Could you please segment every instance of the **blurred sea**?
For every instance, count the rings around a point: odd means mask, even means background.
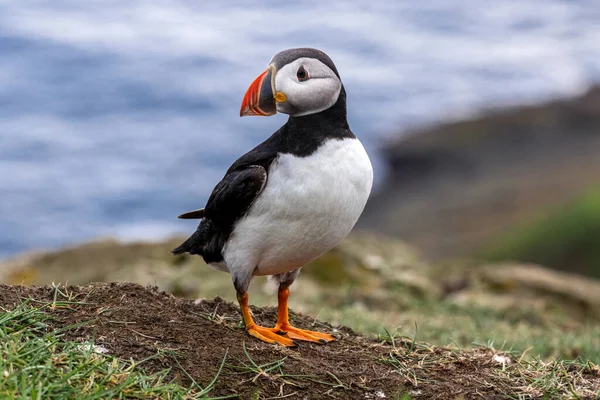
[[[470,115],[498,105],[531,103],[557,96],[575,95],[600,78],[600,7],[596,0],[564,1],[471,0],[414,2],[341,1],[319,2],[227,2],[79,0],[0,1],[0,258],[33,248],[50,248],[102,236],[116,236],[125,240],[161,238],[176,232],[192,232],[197,222],[176,220],[178,213],[203,206],[208,194],[232,161],[270,135],[285,121],[285,116],[239,119],[239,104],[248,85],[276,52],[289,47],[312,46],[326,51],[337,65],[348,92],[350,125],[372,153],[380,182],[384,171],[376,150],[387,138],[405,128]]]

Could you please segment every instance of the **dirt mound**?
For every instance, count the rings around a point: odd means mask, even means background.
[[[204,388],[217,376],[211,396],[238,396],[242,398],[295,398],[310,399],[337,398],[341,399],[400,398],[404,392],[412,398],[442,399],[457,398],[504,398],[519,388],[529,391],[522,371],[511,371],[507,365],[512,361],[509,356],[496,354],[490,348],[467,351],[426,346],[404,338],[390,338],[386,341],[363,337],[346,328],[336,328],[308,317],[291,313],[291,322],[300,327],[331,332],[340,339],[326,345],[303,343],[295,350],[262,343],[247,336],[240,322],[238,307],[221,299],[197,301],[181,299],[154,288],[147,288],[134,284],[101,283],[84,286],[48,287],[0,286],[0,305],[9,309],[27,300],[33,305],[43,305],[52,318],[52,329],[68,328],[65,332],[67,340],[87,342],[91,341],[107,349],[109,354],[124,359],[145,360],[141,367],[150,373],[171,368],[170,378],[185,385],[196,382]],[[256,321],[267,326],[274,325],[275,308],[252,308]],[[577,380],[599,372],[591,369],[573,372]]]

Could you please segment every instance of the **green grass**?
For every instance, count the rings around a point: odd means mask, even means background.
[[[463,306],[435,301],[415,301],[400,307],[389,304],[390,310],[366,310],[362,307],[351,305],[341,307],[322,309],[319,318],[328,321],[337,321],[365,334],[385,334],[386,330],[395,331],[404,336],[416,337],[418,341],[442,345],[470,348],[491,343],[498,349],[525,352],[531,357],[541,357],[545,359],[572,359],[578,357],[600,363],[600,325],[592,322],[571,326],[567,316],[561,316],[558,312],[554,314],[534,313],[530,310],[524,309],[500,310],[472,305]]]
[[[426,264],[401,243],[368,236],[359,236],[307,267],[291,289],[290,306],[292,310],[332,323],[346,325],[361,333],[386,335],[385,329],[401,337],[402,351],[391,352],[389,361],[408,381],[428,386],[429,372],[452,359],[442,357],[432,364],[431,349],[448,348],[459,349],[446,357],[458,357],[462,354],[491,348],[511,355],[514,364],[509,368],[489,374],[490,379],[505,379],[506,391],[518,384],[522,393],[532,393],[549,398],[560,392],[563,398],[578,398],[569,394],[569,385],[576,387],[580,372],[589,378],[590,363],[600,364],[600,336],[599,303],[588,296],[578,296],[581,281],[569,282],[569,290],[554,291],[553,286],[533,285],[499,266],[495,271],[505,280],[490,279],[485,267],[474,263]],[[121,398],[151,397],[194,398],[211,395],[210,388],[193,384],[189,387],[177,386],[166,380],[166,371],[148,378],[143,372],[144,362],[118,361],[65,341],[61,332],[47,333],[43,307],[69,306],[69,296],[59,296],[64,302],[47,305],[30,303],[21,310],[18,318],[13,310],[0,316],[11,319],[12,328],[0,319],[2,350],[8,357],[1,360],[0,374],[8,370],[9,379],[0,381],[0,397],[33,398],[35,385],[22,395],[18,382],[59,382],[55,384],[42,383],[43,398],[75,398],[82,393],[108,398],[115,397],[109,389],[126,385],[126,391],[119,391]],[[137,259],[140,255],[133,251],[130,261],[106,259],[104,268],[120,274],[108,273],[99,280],[136,281],[143,284],[158,283],[165,290],[195,297],[211,298],[217,295],[236,302],[230,276],[207,268],[197,257],[182,258],[176,267],[163,260]],[[266,379],[274,385],[286,384],[289,389],[300,380],[309,381],[315,377],[289,376],[290,357],[256,361],[244,355],[233,357],[231,351],[224,362],[219,384],[233,375],[245,381]],[[573,238],[582,228],[586,233],[580,241],[566,242],[565,248],[585,240],[596,222],[592,217],[600,204],[600,190],[588,195],[559,219],[560,233],[536,226],[528,227],[530,238],[547,243],[552,239],[563,243],[561,232],[571,232]],[[89,252],[90,245],[66,252],[69,257],[61,261],[61,252],[53,255],[49,264],[34,258],[26,267],[46,271],[95,270],[97,264],[72,264],[74,255],[77,261]],[[257,277],[250,290],[251,305],[276,305],[276,289]],[[98,367],[76,373],[70,380],[76,389],[62,394],[65,374],[73,373],[74,366],[57,364],[67,372],[51,371],[48,366],[62,357],[74,364],[98,363]],[[235,315],[220,316],[216,310],[206,313],[196,313],[197,317],[223,324],[230,329],[241,330],[241,320]],[[101,248],[94,263],[104,256],[128,255],[127,245],[112,244]],[[171,263],[170,242],[146,247],[142,254],[154,251]],[[444,284],[465,282],[463,289],[447,293],[443,291]],[[10,345],[14,348],[35,346],[30,355],[8,350]],[[333,376],[325,379],[321,376],[320,381],[311,384],[338,385]],[[19,372],[25,365],[39,368],[28,370],[32,378]],[[175,364],[173,373],[184,377],[186,372]],[[600,291],[598,284],[585,293]],[[89,382],[103,382],[99,387],[90,386]],[[414,347],[409,352],[406,346],[411,340]],[[600,381],[600,372],[595,371],[595,378]],[[573,378],[565,381],[565,373]],[[292,314],[292,322],[299,317]]]
[[[218,390],[219,380],[234,377],[246,387],[257,387],[250,398],[264,399],[264,384],[278,388],[280,395],[271,398],[293,398],[296,393],[310,386],[337,393],[355,393],[348,382],[337,378],[335,370],[326,371],[326,376],[291,373],[296,353],[277,353],[258,362],[256,350],[251,350],[242,342],[243,352],[236,356],[226,353],[221,361],[215,363],[218,370],[210,383],[203,387],[178,363],[178,354],[168,349],[143,360],[125,360],[106,355],[92,343],[75,342],[64,339],[70,332],[88,323],[81,323],[57,329],[51,314],[57,309],[70,310],[89,303],[75,301],[63,287],[54,286],[55,300],[46,304],[29,298],[12,310],[0,309],[0,398],[37,399],[205,399]],[[413,324],[397,330],[383,330],[378,339],[390,346],[373,358],[392,367],[393,373],[400,375],[411,389],[406,393],[388,393],[388,398],[403,400],[432,397],[457,398],[453,393],[474,393],[492,388],[504,396],[515,399],[539,398],[600,399],[600,367],[584,357],[542,359],[533,348],[525,352],[505,343],[497,343],[480,332],[481,343],[472,343],[468,350],[459,346],[437,346],[423,341],[433,332],[422,325]],[[174,360],[175,375],[184,375],[190,383],[186,388],[172,379],[169,369],[150,374],[143,368],[145,363],[164,355]],[[224,322],[235,330],[239,322],[228,316],[221,316],[216,311],[198,316],[219,324]],[[562,344],[553,343],[550,347],[571,346],[563,333],[548,337],[541,334],[538,341],[559,339]],[[463,328],[464,332],[485,328],[485,313],[481,313],[481,324]],[[589,335],[596,337],[589,352],[597,351],[600,330]],[[494,356],[505,357],[506,364],[494,361]],[[571,338],[578,344],[582,340],[578,333]],[[448,323],[449,319],[440,318],[440,323]]]
[[[498,345],[545,358],[574,358],[578,356],[600,363],[600,321],[584,314],[598,308],[598,304],[582,303],[576,298],[570,299],[543,287],[523,293],[510,287],[497,287],[485,280],[478,265],[426,265],[400,242],[368,236],[357,236],[303,269],[297,282],[291,288],[290,309],[333,323],[345,325],[365,334],[381,334],[384,328],[412,337],[416,323],[419,327],[419,340],[435,344],[467,347],[492,341]],[[187,292],[191,298],[212,298],[218,296],[235,303],[236,299],[229,274],[211,270],[201,262],[200,257],[187,257],[174,268],[163,261],[152,264],[152,260],[143,258],[139,261],[140,254],[153,253],[164,254],[165,260],[171,262],[173,258],[168,251],[174,243],[166,242],[149,245],[142,251],[129,244],[104,245],[94,257],[94,264],[69,264],[89,254],[92,244],[30,261],[26,268],[38,268],[40,273],[55,268],[67,275],[73,270],[97,271],[100,258],[106,257],[104,268],[111,271],[121,271],[119,275],[108,274],[97,278],[102,281],[131,281],[143,284],[159,284],[164,290],[180,295]],[[266,278],[256,277],[250,289],[250,303],[257,306],[276,305],[276,287],[266,285]],[[465,289],[442,298],[439,288],[448,280],[466,281]],[[198,317],[214,320],[218,315],[206,314]],[[333,284],[332,274],[343,283]],[[185,284],[191,289],[178,291]],[[45,262],[45,258],[51,258],[53,263]],[[119,254],[119,261],[112,258]],[[36,284],[47,283],[43,279]]]
[[[481,252],[481,256],[489,261],[508,260],[516,260],[532,262],[566,271],[575,271],[588,275],[600,278],[600,187],[590,191],[570,204],[555,210],[548,211],[545,216],[524,225],[519,226],[486,249]]]
[[[51,332],[47,332],[49,317],[43,310],[57,305],[56,303],[34,306],[25,302],[13,310],[0,310],[0,347],[2,355],[0,359],[0,398],[29,399],[139,399],[144,398],[179,399],[203,399],[210,395],[212,384],[204,389],[195,383],[187,388],[167,380],[168,370],[153,374],[147,374],[140,368],[148,359],[140,361],[126,361],[102,354],[99,348],[90,343],[77,343],[64,340],[64,332],[77,327],[72,326]]]
[[[468,373],[458,377],[466,386],[471,382],[485,386],[491,386],[508,399],[527,399],[531,398],[548,399],[564,398],[575,399],[600,399],[600,387],[597,383],[600,379],[600,368],[592,362],[578,358],[570,360],[560,359],[546,361],[539,358],[528,359],[523,353],[510,350],[499,350],[490,343],[475,348],[467,353],[459,348],[441,348],[422,342],[416,341],[414,337],[401,336],[396,332],[385,331],[380,337],[382,341],[391,344],[390,354],[382,360],[395,368],[399,374],[404,375],[414,388],[425,387],[428,383],[435,384],[432,376],[439,379],[440,370],[452,372],[448,365],[465,362],[478,366],[470,377]]]

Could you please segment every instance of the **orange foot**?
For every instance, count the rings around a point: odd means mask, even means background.
[[[288,324],[278,324],[272,329],[276,332],[281,332],[286,334],[292,339],[304,341],[308,341],[318,343],[325,343],[336,340],[333,336],[328,334],[307,330],[300,329],[292,326]]]
[[[300,329],[289,325],[287,303],[287,299],[289,295],[288,287],[279,289],[279,301],[277,322],[274,328],[266,328],[255,324],[252,318],[248,305],[248,297],[247,293],[238,293],[238,299],[242,315],[248,334],[262,341],[272,344],[277,344],[288,347],[296,347],[295,340],[306,341],[323,344],[335,340],[333,336],[328,334],[307,330]]]
[[[288,347],[297,347],[295,340],[306,341],[323,344],[335,340],[333,336],[328,334],[307,330],[299,329],[288,324],[284,326],[276,326],[273,328],[268,328],[256,325],[246,329],[250,335],[262,341],[273,344],[277,344]]]
[[[267,328],[256,325],[246,327],[246,331],[252,336],[264,342],[273,344],[277,344],[288,347],[296,347],[296,343],[291,339],[278,333],[274,328]]]

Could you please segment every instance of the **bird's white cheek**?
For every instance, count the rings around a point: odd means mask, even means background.
[[[305,101],[312,103],[313,107],[321,111],[334,105],[339,96],[341,85],[337,81],[330,79],[325,79],[323,80],[315,80],[311,82],[313,87],[310,88],[312,96],[306,96],[308,97]]]
[[[277,87],[277,91],[281,91],[286,97],[286,101],[277,105],[278,111],[283,112],[291,108],[299,111],[298,115],[304,115],[316,113],[323,111],[334,105],[338,98],[341,88],[341,84],[335,80],[331,79],[313,79],[302,83],[296,82],[283,82]]]

